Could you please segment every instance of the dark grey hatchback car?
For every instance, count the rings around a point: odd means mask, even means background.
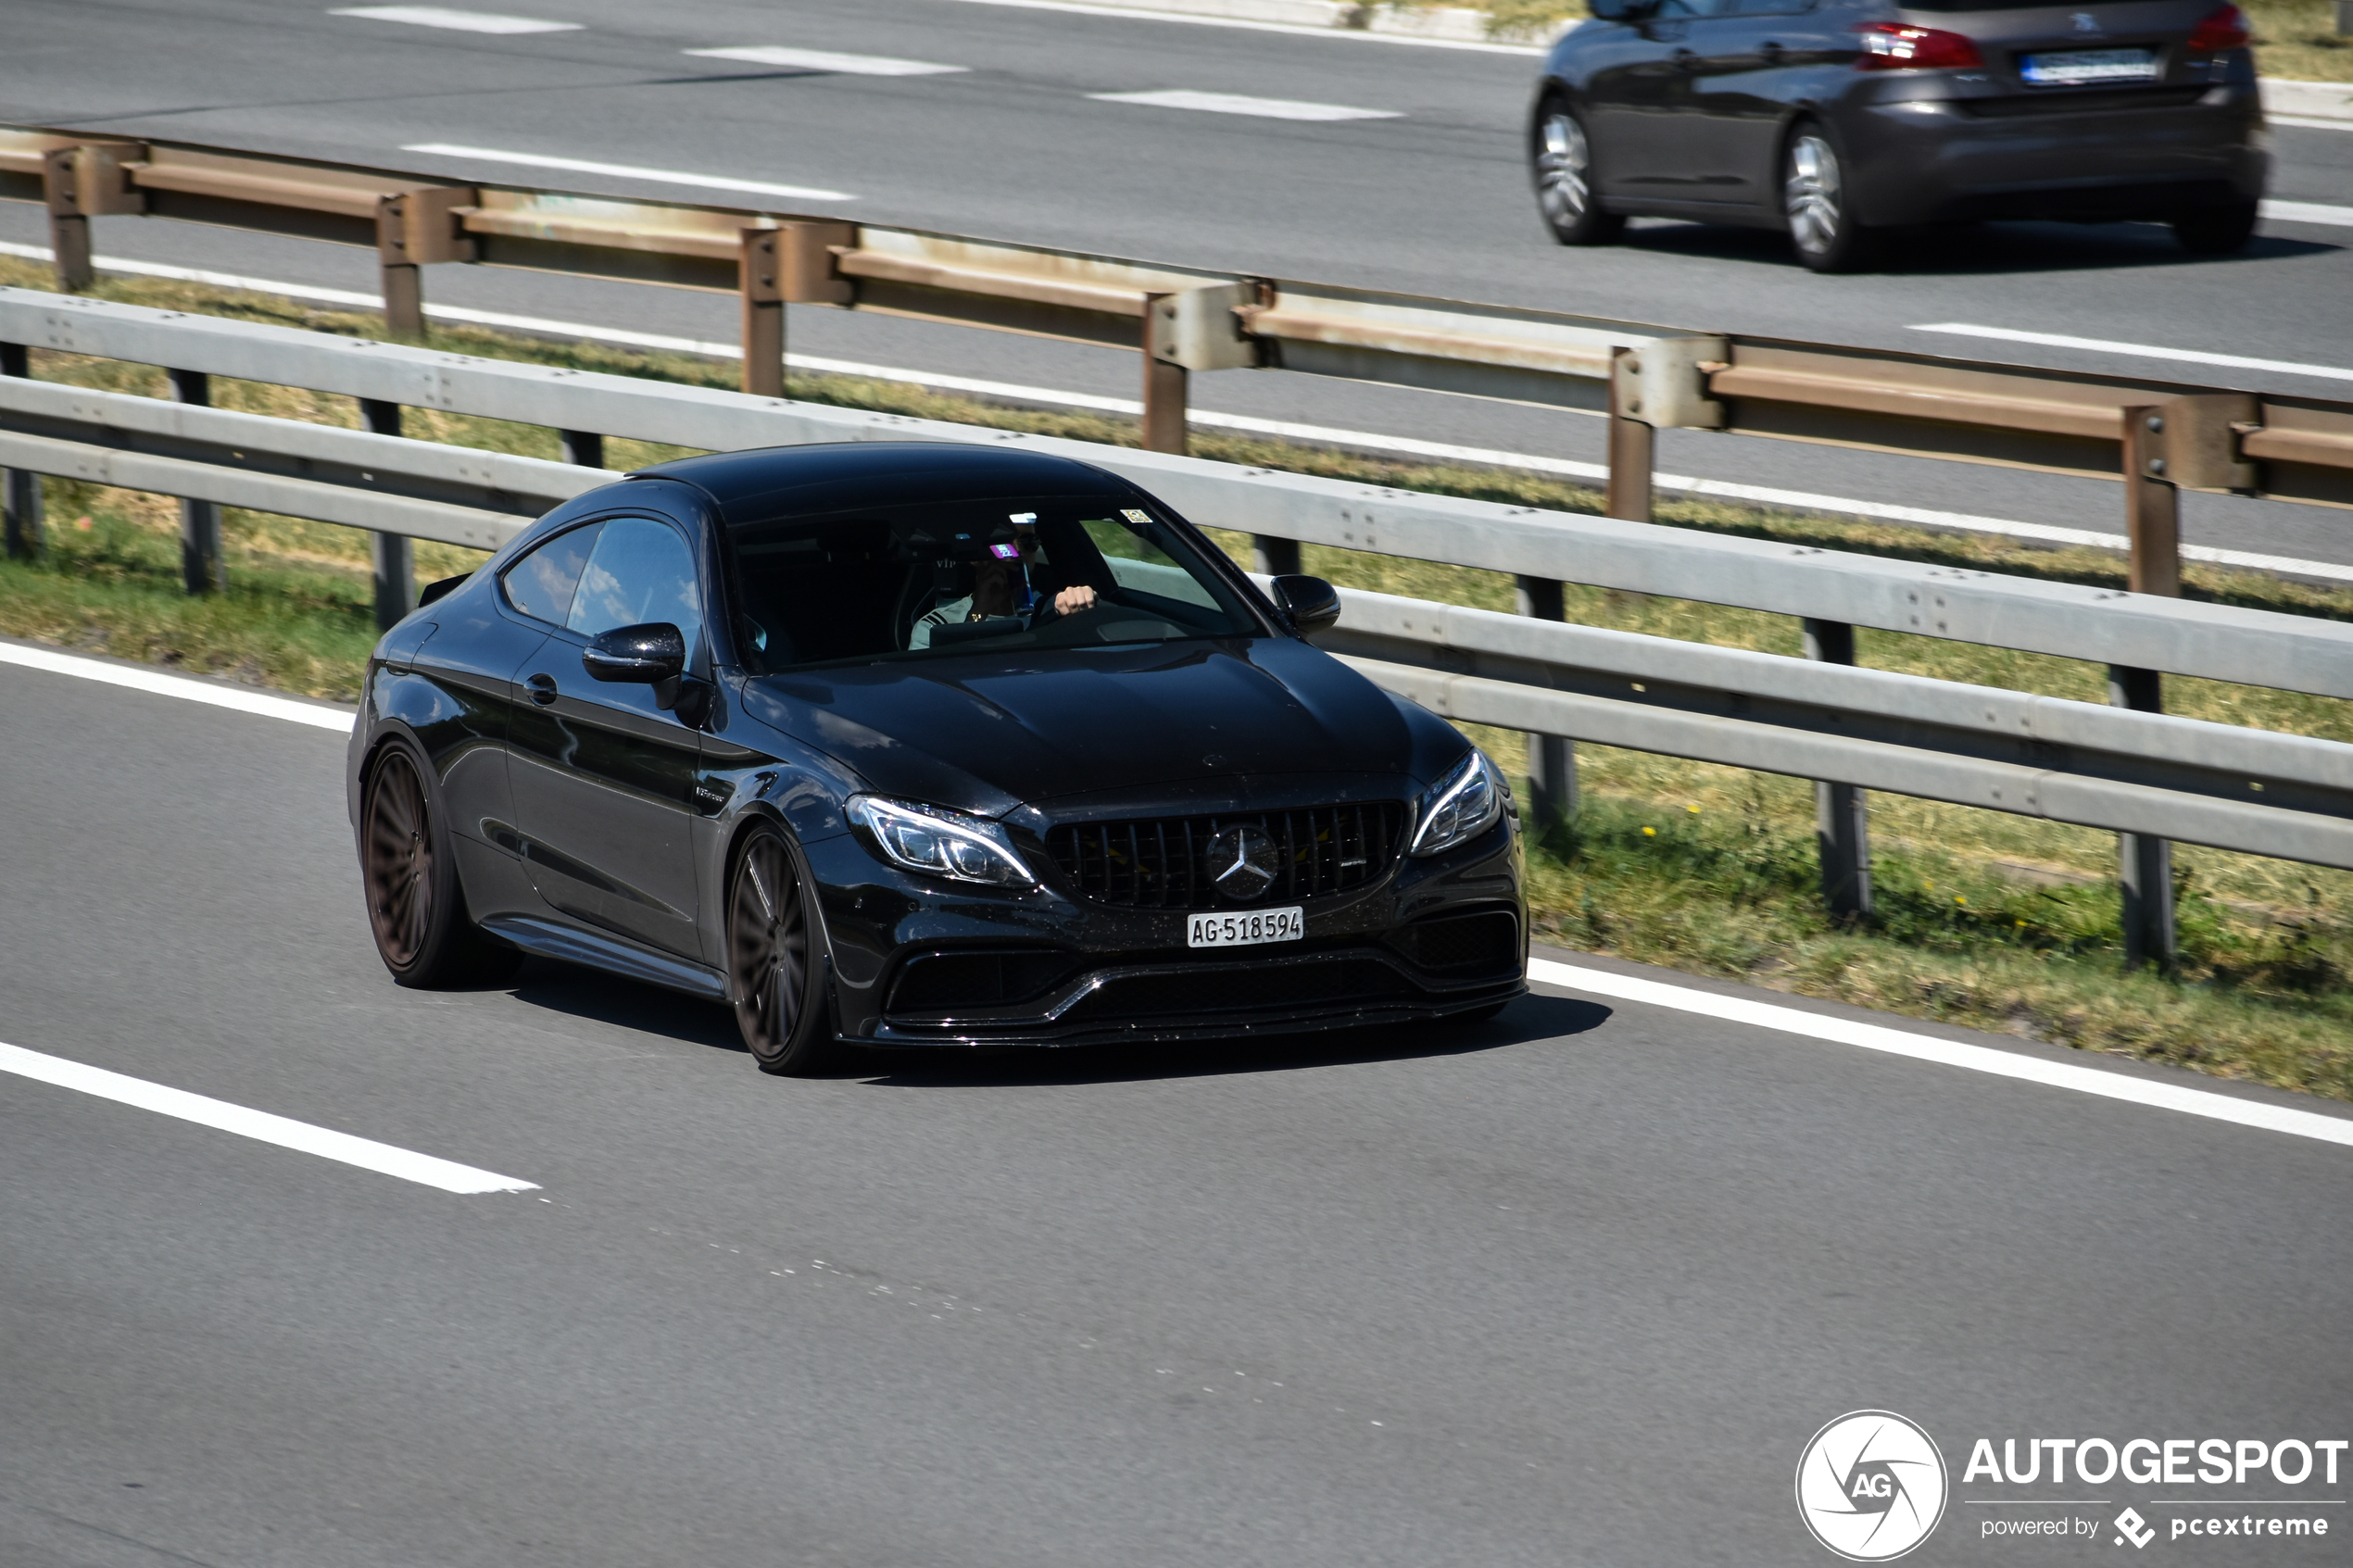
[[[2218,0],[2096,0],[2078,6],[1971,0],[1591,0],[1594,18],[1567,32],[1550,54],[1534,102],[1529,149],[1541,211],[1561,244],[1595,245],[1617,239],[1629,215],[1651,215],[1788,230],[1799,258],[1818,271],[1867,265],[1884,229],[1988,219],[2166,221],[2193,254],[2236,251],[2253,232],[2269,167],[2246,16]]]

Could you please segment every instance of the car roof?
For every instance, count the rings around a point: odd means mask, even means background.
[[[729,525],[873,508],[1018,496],[1128,495],[1131,488],[1113,474],[1070,458],[1032,451],[948,442],[865,442],[771,447],[685,458],[637,470],[631,479],[658,478],[691,483],[710,495]]]

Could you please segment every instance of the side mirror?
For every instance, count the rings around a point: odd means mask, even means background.
[[[598,682],[656,684],[679,678],[687,659],[683,635],[675,624],[651,623],[616,628],[595,636],[581,655],[585,672]]]
[[[1655,0],[1588,0],[1590,14],[1600,19],[1623,21],[1642,19],[1649,16],[1655,8]]]
[[[1272,579],[1276,601],[1302,635],[1336,624],[1340,613],[1340,605],[1336,589],[1323,579],[1302,575],[1280,575]]]

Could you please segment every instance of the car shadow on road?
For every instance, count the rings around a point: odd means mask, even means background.
[[[2183,250],[2164,225],[2138,222],[2099,224],[2019,221],[1943,225],[1893,232],[1873,273],[1909,276],[1939,276],[2199,265],[2288,259],[2337,251],[2342,245],[2259,233],[2237,255],[2222,257],[2193,256]],[[1785,235],[1774,231],[1687,222],[1660,221],[1629,227],[1624,243],[1632,249],[1709,259],[1744,261],[1798,269]]]
[[[731,1010],[723,1004],[699,1000],[643,983],[554,960],[534,958],[504,987],[519,1001],[547,1011],[589,1020],[644,1034],[747,1054]]]
[[[865,1051],[833,1076],[860,1078],[872,1086],[907,1088],[975,1088],[1107,1084],[1294,1071],[1467,1055],[1587,1033],[1609,1018],[1612,1010],[1595,1002],[1529,994],[1491,1020],[1476,1022],[1414,1023],[1319,1033],[1194,1042],[990,1050]]]

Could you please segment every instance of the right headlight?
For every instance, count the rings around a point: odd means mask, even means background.
[[[1475,748],[1427,796],[1409,853],[1417,857],[1439,854],[1485,833],[1503,815],[1508,788],[1500,773],[1481,751]]]
[[[923,804],[860,795],[849,801],[847,813],[852,822],[868,830],[884,858],[905,869],[955,880],[1005,886],[1031,886],[1037,879],[996,822]]]

